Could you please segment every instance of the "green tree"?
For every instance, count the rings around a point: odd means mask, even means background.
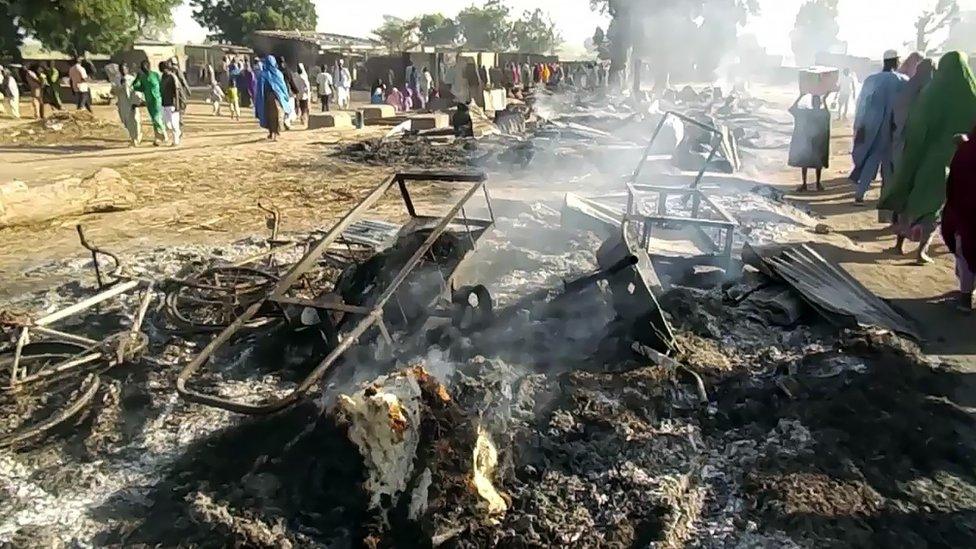
[[[22,44],[23,40],[23,36],[20,28],[11,14],[11,16],[0,19],[0,58],[10,58],[20,61],[20,52],[19,48]],[[11,0],[0,0],[0,12],[10,14],[12,13]]]
[[[595,31],[592,39],[594,48],[599,59],[606,60],[610,59],[610,42],[604,30],[598,26]]]
[[[474,50],[499,51],[505,51],[510,47],[512,26],[509,20],[510,9],[500,0],[487,0],[482,8],[472,5],[460,11],[457,17],[457,22],[467,47]]]
[[[387,15],[384,18],[384,23],[378,28],[372,31],[378,40],[386,46],[391,54],[398,52],[407,51],[417,44],[416,38],[417,24],[417,20],[406,20]]]
[[[131,46],[142,30],[151,25],[165,25],[170,19],[172,9],[180,4],[180,0],[9,0],[9,14],[16,18],[17,25],[41,42],[45,47],[79,56],[85,52],[111,54]]]
[[[458,42],[460,35],[460,29],[456,21],[439,13],[422,15],[417,21],[417,28],[421,43],[426,46],[432,46],[453,45]]]
[[[519,52],[540,54],[553,53],[562,43],[562,38],[550,17],[537,7],[537,10],[524,12],[523,17],[513,23],[511,35],[513,43]]]
[[[634,69],[638,63],[649,62],[658,85],[666,85],[671,73],[683,71],[685,76],[692,76],[690,69],[694,69],[698,76],[710,77],[720,63],[722,54],[733,47],[737,36],[737,25],[744,23],[747,16],[759,10],[758,0],[589,0],[592,10],[611,15],[611,22],[605,34],[607,57],[611,60],[613,77],[620,82],[628,71],[634,76],[640,73]],[[638,78],[634,78],[636,87],[639,83]]]
[[[839,28],[838,19],[838,0],[807,0],[800,8],[797,14],[794,29],[791,34],[791,43],[795,58],[798,65],[811,65],[815,63],[817,53],[825,51],[838,42]]]
[[[193,17],[199,24],[210,31],[210,39],[226,43],[250,45],[252,32],[259,30],[314,30],[317,23],[317,15],[312,0],[191,0],[191,4],[194,8]]]
[[[937,0],[932,9],[923,11],[916,20],[915,27],[916,34],[915,49],[920,52],[924,53],[928,51],[932,37],[935,33],[947,29],[957,21],[960,15],[960,8],[957,0]]]

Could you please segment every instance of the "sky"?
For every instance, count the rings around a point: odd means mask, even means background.
[[[919,12],[937,0],[840,0],[841,39],[849,42],[849,54],[878,58],[887,48],[905,49],[905,43],[913,39],[913,23]],[[439,11],[450,17],[472,3],[482,4],[473,0],[435,0],[423,3],[398,0],[372,0],[365,4],[335,0],[315,0],[318,17],[318,30],[365,37],[382,23],[384,14],[407,18],[429,11]],[[584,41],[592,35],[597,25],[606,27],[607,18],[590,11],[588,0],[506,0],[515,14],[540,8],[549,13],[566,42],[566,51],[577,53],[582,51]],[[761,44],[774,54],[790,55],[789,33],[793,26],[796,13],[803,0],[760,0],[761,13],[746,24],[745,31],[756,34]],[[192,20],[190,7],[185,4],[175,10],[173,40],[179,42],[201,42],[207,33]],[[958,0],[964,10],[976,10],[976,0]]]

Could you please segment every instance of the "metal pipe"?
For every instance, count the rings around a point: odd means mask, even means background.
[[[110,289],[78,303],[74,305],[51,314],[34,321],[34,325],[39,326],[45,326],[53,323],[78,313],[98,304],[138,287],[141,282],[138,280],[132,280],[116,286]]]

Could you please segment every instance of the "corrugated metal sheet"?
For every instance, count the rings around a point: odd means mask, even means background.
[[[792,287],[812,306],[828,320],[837,326],[876,326],[916,340],[920,339],[916,326],[879,297],[866,288],[841,267],[827,260],[808,244],[793,244],[758,247],[746,246],[743,252],[743,260],[771,277],[782,280]]]

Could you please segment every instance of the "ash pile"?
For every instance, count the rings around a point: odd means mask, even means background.
[[[957,392],[969,380],[919,354],[916,327],[808,243],[769,244],[777,235],[755,225],[755,209],[780,203],[748,186],[711,190],[703,174],[656,166],[646,143],[632,145],[637,174],[596,156],[588,144],[611,139],[593,132],[608,103],[572,93],[535,98],[536,113],[558,106],[526,134],[477,144],[511,142],[483,160],[495,180],[520,184],[518,201],[488,195],[485,175],[472,172],[400,172],[383,183],[336,226],[308,235],[280,231],[281,215],[268,207],[270,235],[218,249],[170,249],[121,260],[81,238],[91,258],[42,268],[68,271],[100,265],[85,281],[21,298],[5,308],[2,392],[0,541],[14,545],[325,547],[647,547],[972,545],[976,496],[972,416]],[[593,193],[573,179],[573,196],[553,195],[552,172],[537,169],[561,155],[606,164],[608,173],[585,169]],[[386,223],[366,216],[387,191],[401,193],[406,223]],[[425,181],[456,186],[434,194],[441,209],[432,215],[409,189]],[[706,137],[704,160],[733,156],[717,138]],[[680,240],[696,244],[692,255],[664,247]],[[568,114],[593,118],[585,123],[553,120]]]

